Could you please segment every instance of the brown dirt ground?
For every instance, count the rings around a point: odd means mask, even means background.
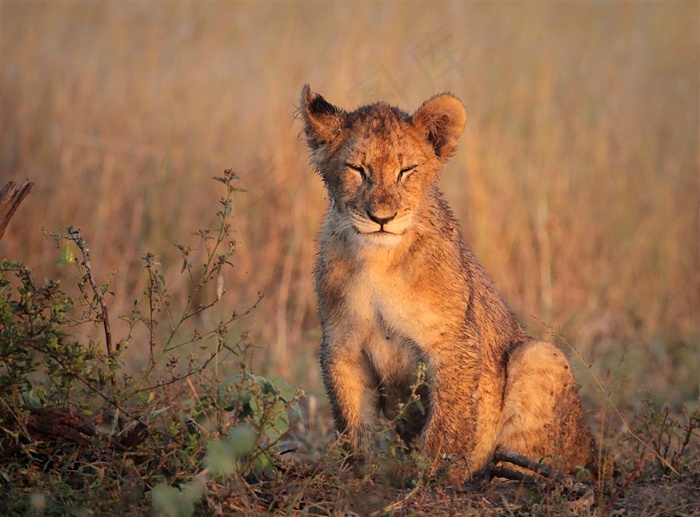
[[[498,479],[476,481],[460,487],[441,486],[438,482],[429,481],[412,489],[392,487],[392,481],[377,475],[339,474],[329,473],[327,465],[292,463],[285,468],[285,472],[276,479],[253,483],[224,486],[209,483],[208,509],[203,509],[202,515],[218,514],[223,515],[240,514],[341,515],[349,516],[404,515],[601,515],[638,516],[681,516],[700,515],[700,479],[687,476],[675,480],[663,475],[630,481],[615,479],[615,486],[601,489],[592,481],[583,495],[572,490],[572,484],[545,482],[526,485],[518,481]]]

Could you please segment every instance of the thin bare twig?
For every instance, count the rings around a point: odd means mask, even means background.
[[[71,237],[81,251],[83,258],[83,265],[85,268],[85,275],[94,293],[100,307],[101,317],[105,334],[105,345],[109,359],[114,359],[112,347],[112,342],[111,331],[107,306],[104,302],[104,297],[93,276],[89,255],[89,251],[81,235],[80,229],[74,230],[70,227],[69,232]]]

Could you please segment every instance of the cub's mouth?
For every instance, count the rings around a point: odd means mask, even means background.
[[[357,233],[364,236],[371,237],[381,238],[390,237],[402,237],[404,232],[400,233],[393,232],[382,229],[374,231],[368,232],[364,232],[356,229]]]
[[[393,218],[389,221],[374,221],[355,212],[351,214],[351,225],[357,235],[357,239],[362,245],[389,248],[398,245],[411,225],[411,217],[405,217]]]
[[[358,234],[372,238],[402,237],[411,225],[412,217],[408,214],[381,219],[376,217],[369,217],[353,209],[350,214],[350,221],[353,227]]]
[[[390,227],[390,228],[385,227],[385,225],[381,225],[377,228],[372,229],[368,229],[367,227],[358,228],[357,226],[353,225],[357,233],[364,235],[373,236],[385,236],[389,235],[400,236],[405,233],[405,229],[399,230]]]

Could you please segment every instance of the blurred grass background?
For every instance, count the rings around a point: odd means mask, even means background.
[[[332,102],[347,108],[383,98],[410,111],[436,92],[450,90],[462,99],[468,111],[468,125],[459,150],[440,180],[474,250],[531,333],[547,334],[539,319],[558,330],[579,352],[619,404],[635,408],[646,390],[675,405],[698,400],[700,385],[700,10],[698,2],[378,3],[70,2],[1,2],[0,183],[28,178],[36,184],[0,242],[0,256],[25,261],[42,278],[68,274],[56,268],[57,250],[41,233],[75,225],[89,242],[95,271],[103,281],[114,270],[112,315],[127,314],[144,283],[141,255],[156,251],[168,278],[171,295],[186,297],[187,279],[177,276],[182,263],[173,243],[192,243],[189,234],[213,222],[216,183],[209,179],[227,167],[238,171],[245,192],[236,197],[237,269],[225,280],[234,292],[231,309],[244,310],[263,291],[265,300],[243,323],[261,348],[257,357],[263,367],[315,393],[322,390],[316,358],[320,335],[311,280],[317,232],[327,203],[322,185],[311,169],[294,112],[301,86],[306,82]],[[585,397],[595,398],[596,389],[583,364],[574,360]],[[145,354],[145,344],[132,342],[129,354]]]

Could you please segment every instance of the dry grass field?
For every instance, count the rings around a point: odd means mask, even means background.
[[[127,332],[126,316],[145,285],[142,256],[155,252],[175,307],[190,293],[176,244],[198,244],[192,232],[211,225],[218,192],[212,179],[231,167],[240,177],[232,208],[235,239],[234,267],[224,274],[224,311],[246,311],[263,292],[261,304],[234,325],[250,332],[257,371],[281,377],[323,400],[317,356],[320,334],[311,279],[317,233],[327,204],[322,182],[310,169],[295,110],[304,82],[334,103],[348,108],[382,99],[411,111],[436,92],[452,91],[465,103],[469,121],[458,152],[445,171],[440,184],[461,222],[468,241],[531,334],[553,334],[574,362],[586,409],[598,435],[616,439],[627,430],[611,412],[611,403],[631,420],[644,411],[646,399],[668,404],[672,415],[698,407],[700,390],[700,8],[697,2],[254,3],[212,2],[26,2],[0,1],[0,185],[29,178],[35,185],[0,241],[0,258],[24,261],[38,278],[69,278],[55,263],[61,251],[43,234],[78,227],[89,244],[94,273],[101,283],[114,272],[108,297],[115,335]],[[146,337],[136,333],[125,360],[139,368],[149,351]],[[321,405],[318,427],[327,427],[327,410]],[[203,303],[217,294],[213,286],[201,295]],[[191,252],[195,262],[203,260],[204,248]],[[201,323],[216,325],[216,312]],[[489,509],[513,513],[509,506]]]

